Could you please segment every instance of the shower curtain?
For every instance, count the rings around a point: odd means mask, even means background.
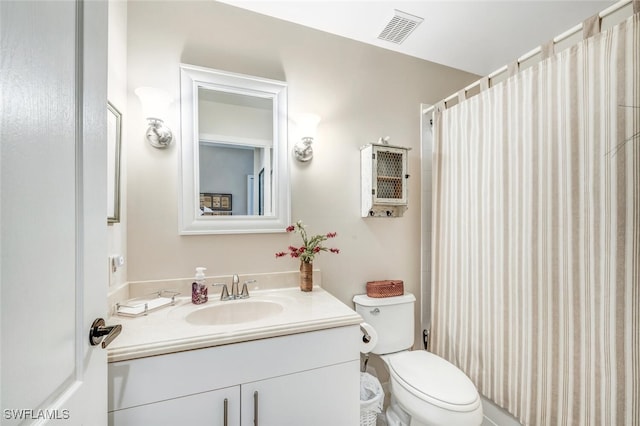
[[[448,109],[441,103],[434,112],[432,260],[432,350],[461,368],[474,382],[480,392],[527,425],[640,425],[640,14],[636,14],[612,29],[588,37],[577,45],[559,53]]]

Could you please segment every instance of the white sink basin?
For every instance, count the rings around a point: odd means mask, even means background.
[[[221,325],[236,324],[255,321],[273,316],[283,311],[283,306],[279,303],[268,301],[239,301],[235,302],[224,302],[220,304],[201,308],[187,315],[185,319],[189,323],[195,325]]]

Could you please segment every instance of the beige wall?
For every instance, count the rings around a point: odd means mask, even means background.
[[[276,259],[274,255],[295,241],[290,234],[183,236],[178,235],[177,196],[179,152],[177,143],[165,151],[152,148],[142,139],[146,127],[133,89],[145,85],[164,88],[176,99],[166,120],[176,138],[180,138],[179,92],[179,62],[287,81],[289,90],[289,113],[313,112],[322,116],[313,160],[307,164],[291,162],[292,218],[307,223],[311,233],[338,232],[338,237],[330,242],[342,251],[339,255],[321,253],[314,265],[321,270],[323,287],[350,306],[353,294],[362,293],[368,280],[392,278],[404,280],[408,291],[419,293],[420,266],[420,103],[433,103],[475,80],[477,76],[215,2],[156,2],[130,2],[128,6],[128,116],[125,123],[128,134],[127,227],[129,281],[190,277],[196,266],[206,266],[210,275],[240,274],[296,270],[299,266],[289,258]],[[389,134],[392,143],[410,147],[410,206],[404,217],[393,219],[364,219],[360,217],[360,146]]]

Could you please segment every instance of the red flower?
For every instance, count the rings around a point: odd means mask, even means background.
[[[322,251],[328,251],[332,253],[339,253],[338,248],[330,248],[324,247],[322,243],[328,239],[338,236],[336,232],[332,232],[310,236],[308,235],[302,222],[299,221],[294,224],[287,227],[286,232],[291,232],[300,233],[303,245],[299,247],[290,246],[288,247],[289,255],[293,258],[299,258],[305,262],[312,262],[316,254],[320,253]],[[286,252],[276,253],[276,257],[281,257],[286,255]]]

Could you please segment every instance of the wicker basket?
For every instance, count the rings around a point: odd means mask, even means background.
[[[377,414],[383,411],[384,392],[378,378],[366,372],[360,372],[360,426],[376,426],[377,418]]]
[[[375,411],[361,410],[360,413],[360,426],[376,426],[377,422],[377,414]]]
[[[381,281],[373,281],[367,282],[366,288],[367,290],[367,294],[369,297],[378,298],[390,297],[403,295],[404,293],[403,280],[383,280]]]

